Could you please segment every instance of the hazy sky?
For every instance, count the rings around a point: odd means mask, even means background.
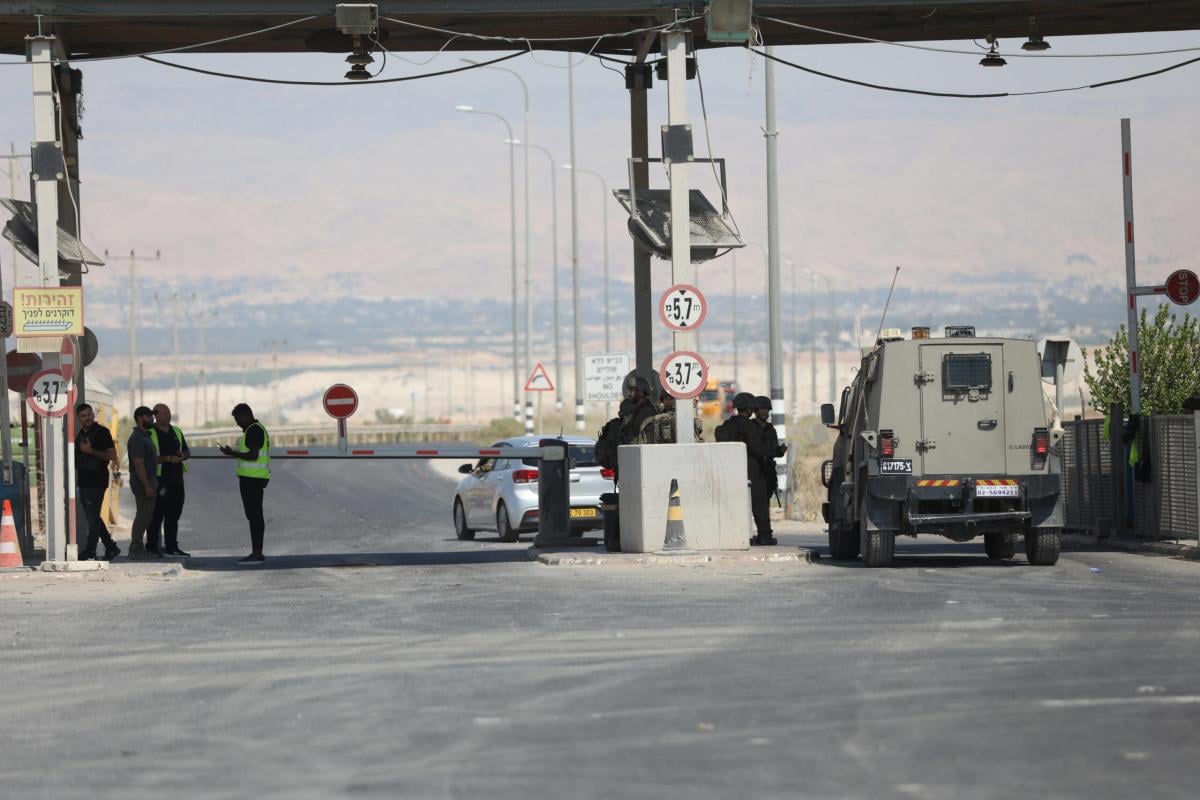
[[[210,78],[130,60],[83,65],[86,107],[82,148],[84,238],[93,249],[162,251],[161,280],[245,277],[248,291],[261,275],[277,286],[286,276],[290,294],[508,296],[508,164],[503,125],[491,118],[454,112],[457,103],[505,113],[521,135],[521,91],[514,77],[491,69],[396,85],[337,88],[282,87]],[[1162,76],[1098,90],[994,100],[948,100],[887,93],[840,84],[777,66],[783,249],[798,262],[857,286],[885,283],[894,264],[905,264],[909,287],[944,286],[959,272],[1033,271],[1051,280],[1090,278],[1115,285],[1123,278],[1118,119],[1133,117],[1139,254],[1148,282],[1196,261],[1195,195],[1200,188],[1199,63]],[[1097,59],[1012,59],[1002,70],[978,67],[979,54],[949,56],[872,44],[779,49],[781,57],[863,80],[943,91],[989,92],[1055,88],[1126,76],[1179,62],[1197,54]],[[712,148],[728,160],[731,206],[747,239],[765,243],[763,60],[734,49],[699,53]],[[575,70],[579,163],[604,174],[612,189],[626,185],[628,98],[621,77],[589,58]],[[567,76],[563,54],[546,54],[506,62],[529,82],[532,103],[531,138],[567,162]],[[261,76],[336,81],[347,68],[338,55],[176,56],[178,62]],[[29,73],[23,66],[0,66],[0,143],[25,151],[32,132]],[[544,288],[550,263],[549,168],[536,152],[530,164],[534,278]],[[1200,33],[1051,40],[1054,54],[1200,47]],[[599,269],[601,188],[590,176],[580,176],[580,240],[584,269]],[[629,279],[629,248],[620,207],[607,197],[614,276]],[[458,66],[463,54],[443,53],[423,68],[392,59],[384,77]],[[559,172],[560,262],[569,259],[568,175]],[[665,121],[665,85],[656,84],[651,96],[652,126]],[[741,261],[750,282],[761,277],[761,252],[752,249]],[[96,270],[93,287],[125,279],[121,266]],[[710,289],[727,290],[719,262],[704,270]],[[700,126],[699,84],[690,82],[689,112]],[[716,200],[712,178],[697,168],[692,181]],[[656,283],[668,283],[669,265],[655,261]],[[12,285],[9,249],[2,247],[6,289]],[[975,50],[972,42],[940,43]]]

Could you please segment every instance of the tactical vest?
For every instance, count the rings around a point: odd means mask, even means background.
[[[269,480],[271,476],[270,469],[270,458],[269,451],[270,445],[268,432],[261,422],[255,421],[244,432],[239,441],[238,449],[243,452],[247,451],[246,440],[246,431],[255,424],[263,430],[263,444],[258,453],[258,458],[252,461],[238,458],[236,462],[236,476],[241,477],[248,477]]]
[[[171,429],[179,445],[179,454],[182,455],[184,449],[182,432],[179,427],[172,425]],[[161,453],[161,448],[159,447],[158,430],[154,425],[150,429],[150,435],[155,446],[156,452]],[[163,464],[159,463],[157,467],[156,473],[157,477],[162,475]],[[189,470],[186,462],[182,462],[182,466],[185,473]]]

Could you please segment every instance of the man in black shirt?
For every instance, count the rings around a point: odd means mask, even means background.
[[[178,542],[178,524],[185,502],[184,474],[187,470],[186,460],[190,458],[190,450],[180,428],[171,424],[171,412],[168,406],[160,403],[154,406],[155,424],[150,430],[150,435],[158,451],[157,475],[159,480],[158,493],[154,514],[147,532],[147,546],[155,551],[159,548],[160,534],[165,527],[165,547],[162,554],[187,558],[188,553],[180,549]]]
[[[105,547],[103,560],[110,561],[121,552],[108,530],[101,516],[102,503],[109,484],[109,464],[119,462],[112,435],[104,426],[96,424],[94,409],[84,402],[75,407],[80,429],[76,436],[75,449],[76,476],[79,499],[83,507],[88,529],[86,544],[78,556],[79,560],[95,560],[98,541],[103,540]]]
[[[746,448],[748,480],[750,485],[751,509],[756,528],[756,536],[750,540],[750,545],[773,545],[778,544],[771,529],[769,507],[769,484],[763,468],[764,462],[774,458],[774,449],[764,436],[761,427],[752,421],[754,414],[755,396],[746,392],[741,392],[734,396],[733,404],[738,413],[717,427],[714,433],[717,442],[743,442]]]

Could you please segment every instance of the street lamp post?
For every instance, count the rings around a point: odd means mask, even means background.
[[[455,110],[464,113],[473,113],[492,117],[502,121],[508,133],[509,144],[510,190],[510,239],[512,323],[512,368],[513,412],[515,421],[521,422],[520,383],[518,352],[518,310],[516,218],[515,149],[515,145],[511,143],[515,139],[511,125],[503,115],[493,112],[476,109],[468,105],[458,105]]]
[[[547,157],[550,167],[550,173],[552,231],[553,319],[553,341],[555,372],[555,410],[561,412],[563,408],[562,393],[562,376],[559,307],[559,280],[557,206],[557,164],[549,149],[524,141],[523,146],[540,151]]]
[[[610,279],[608,235],[608,203],[609,191],[607,182],[601,174],[595,171],[576,167],[572,164],[563,164],[564,169],[594,177],[600,182],[602,191],[602,237],[603,267],[603,298],[604,312],[603,316],[604,336],[604,349],[606,353],[611,350],[610,327]],[[610,404],[606,403],[606,418],[611,411]]]
[[[584,401],[584,382],[582,354],[579,283],[578,212],[576,172],[572,169],[570,180],[571,238],[574,376],[576,430],[585,430]],[[568,88],[569,136],[569,155],[571,163],[575,162],[576,146],[573,67],[572,54],[567,52]]]
[[[529,186],[529,164],[528,149],[524,149],[523,154],[524,253],[523,257],[525,342],[524,343],[524,374],[529,375],[533,369],[532,352],[533,320],[531,297],[531,270],[530,266],[531,232]],[[488,66],[483,68],[505,72],[516,78],[521,86],[523,94],[523,142],[529,142],[530,98],[527,84],[518,72],[506,67]],[[525,433],[530,434],[533,430],[533,414],[532,401],[526,393],[525,408]],[[473,65],[479,63],[469,59],[462,60]]]

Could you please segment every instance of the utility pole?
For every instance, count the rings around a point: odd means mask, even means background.
[[[524,147],[535,149],[543,153],[549,160],[551,183],[552,255],[552,283],[553,321],[552,319],[555,381],[555,410],[560,413],[563,409],[562,393],[563,389],[563,375],[561,355],[559,284],[559,247],[557,217],[557,164],[551,152],[547,148],[525,141]]]
[[[171,304],[172,348],[172,358],[174,378],[174,387],[172,413],[176,415],[181,415],[180,402],[180,362],[178,328],[178,292],[173,292],[169,297]],[[161,318],[161,298],[155,292],[155,298],[159,305]]]
[[[130,399],[129,408],[129,418],[132,424],[134,408],[140,403],[135,402],[135,365],[137,361],[136,318],[136,304],[137,296],[136,285],[137,261],[158,261],[162,258],[160,251],[156,250],[153,258],[137,256],[135,251],[131,249],[128,257],[111,255],[106,249],[104,255],[106,262],[119,261],[127,261],[129,265],[129,309],[128,318],[129,340],[128,367],[129,395]]]
[[[810,345],[809,343],[811,369],[810,376],[810,413],[817,413],[818,396],[817,391],[817,376],[818,372],[817,359],[816,293],[817,289],[816,275],[811,269],[806,268],[810,278],[809,321]]]
[[[769,56],[766,60],[764,79],[764,109],[765,115],[763,131],[766,152],[767,220],[767,248],[768,356],[769,388],[772,407],[771,420],[780,442],[787,442],[786,408],[783,386],[783,360],[781,314],[782,287],[780,269],[777,130],[775,100],[774,63]],[[787,503],[785,510],[787,516],[791,518],[794,495],[791,477],[787,470],[788,461],[776,459],[776,469]],[[767,56],[773,55],[773,47],[767,46]],[[794,369],[792,395],[794,399]]]
[[[577,172],[571,169],[570,187],[572,286],[575,411],[576,430],[585,430],[584,399],[584,383],[581,334],[581,317],[579,287],[578,203],[577,198]],[[568,52],[569,157],[572,164],[576,163],[576,144],[575,121],[574,87],[572,53]]]
[[[279,397],[279,381],[278,362],[279,350],[287,345],[287,339],[266,341],[262,342],[262,347],[270,347],[272,351],[272,401],[273,411],[272,416],[273,424],[282,424],[282,418]]]

